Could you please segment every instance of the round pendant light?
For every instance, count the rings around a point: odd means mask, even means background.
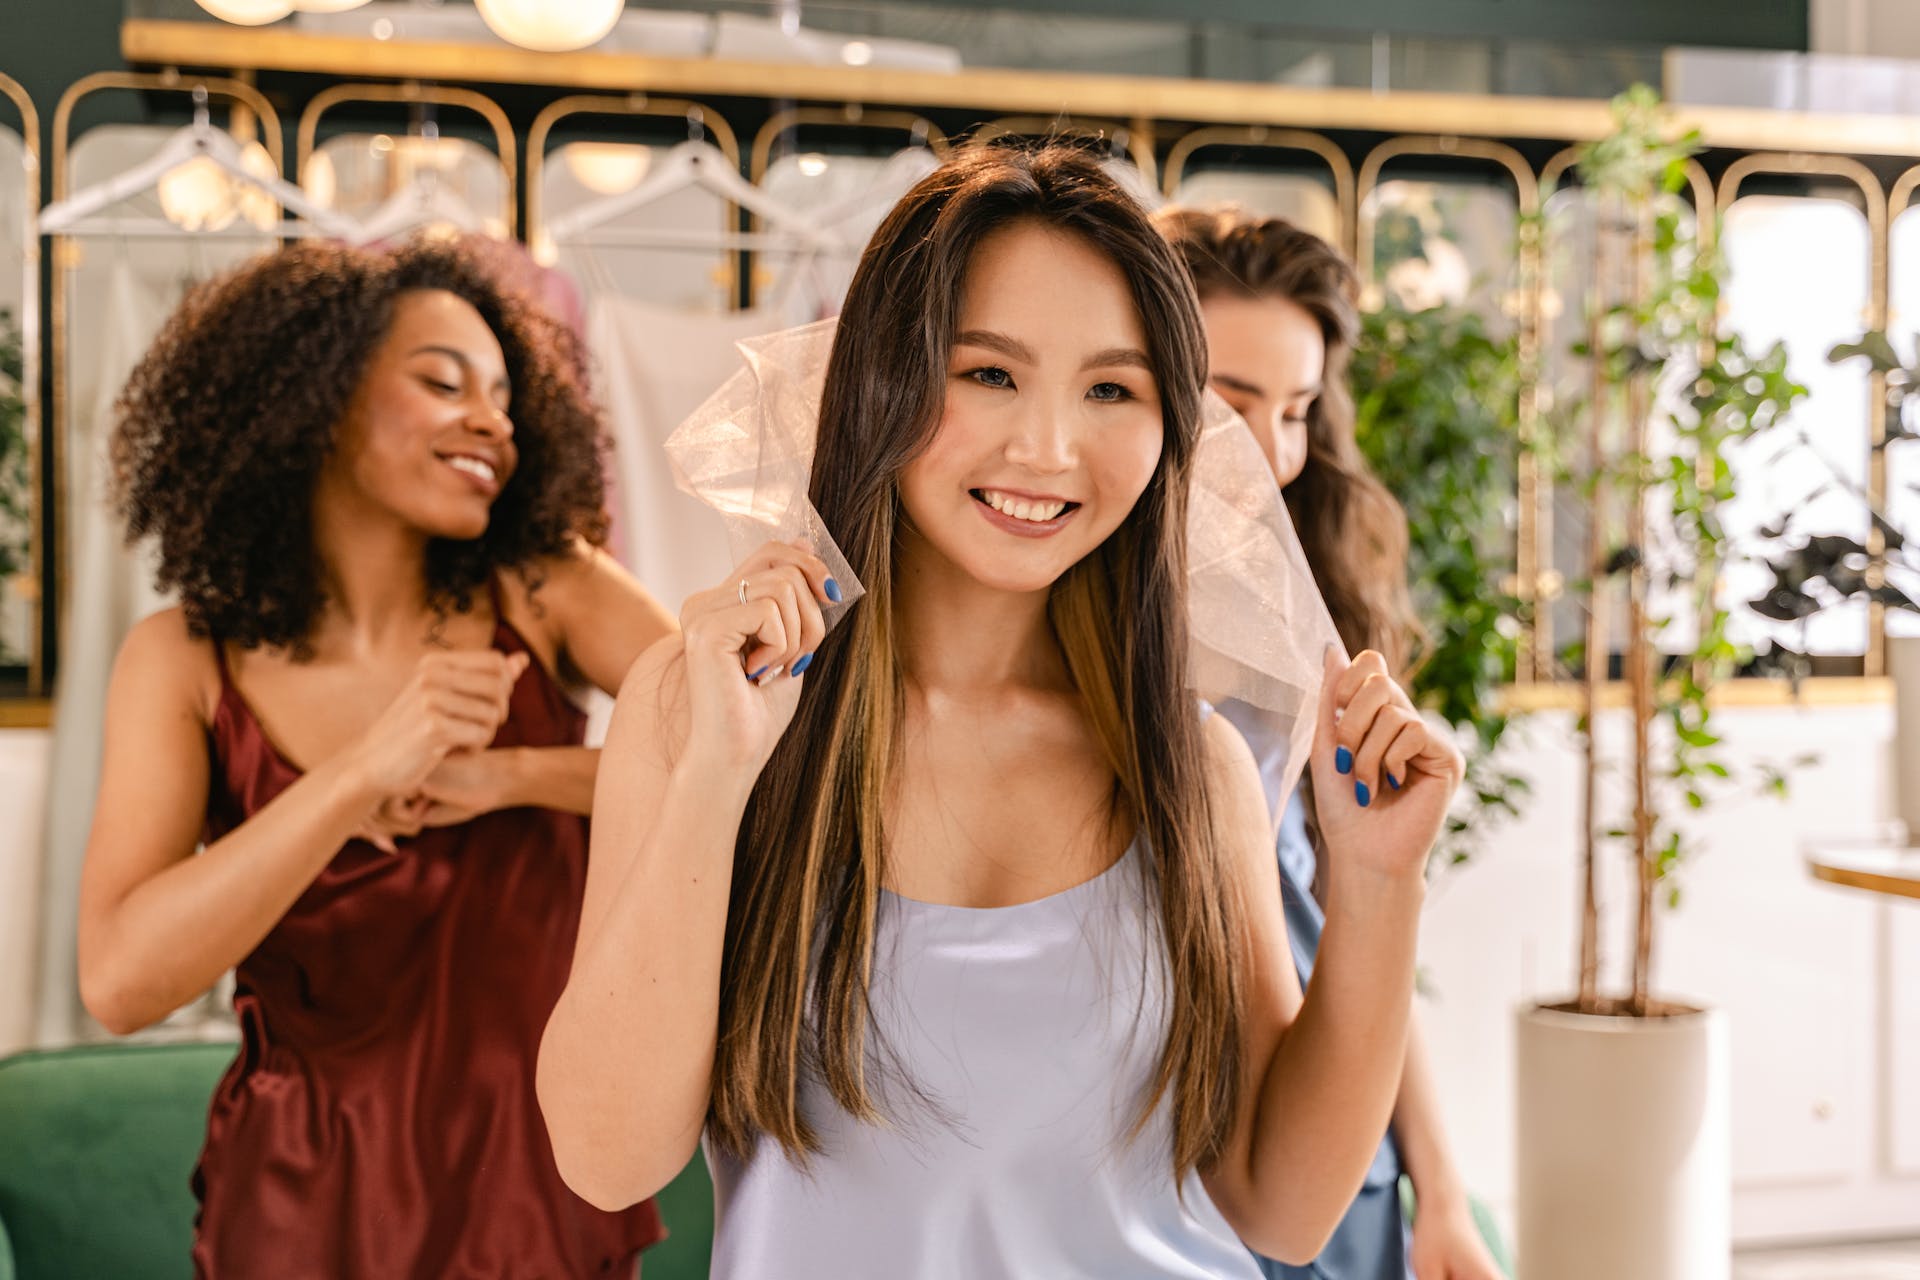
[[[585,48],[599,41],[612,30],[624,7],[624,0],[474,0],[479,13],[492,32],[511,43],[537,51],[567,51]]]
[[[287,17],[294,7],[290,0],[196,0],[202,9],[223,20],[238,25],[255,26],[271,23]]]

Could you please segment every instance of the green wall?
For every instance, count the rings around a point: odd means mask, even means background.
[[[32,97],[42,119],[42,151],[50,150],[52,118],[62,92],[75,81],[95,71],[122,69],[124,65],[119,52],[119,25],[123,15],[124,0],[0,0],[0,70],[21,83]],[[118,120],[141,120],[141,104],[130,94],[125,102],[110,107]],[[11,109],[0,108],[12,125]]]
[[[1601,40],[1617,44],[1705,45],[1805,51],[1809,40],[1809,0],[1020,0],[1019,9],[1123,16],[1128,18],[1231,22],[1347,33],[1383,31],[1403,35],[1504,39]]]

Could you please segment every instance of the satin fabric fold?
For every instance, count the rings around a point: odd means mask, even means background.
[[[600,1212],[573,1194],[559,1177],[534,1092],[535,1057],[544,1024],[565,982],[584,889],[588,822],[579,816],[522,807],[400,841],[396,856],[359,841],[346,844],[238,970],[235,1000],[243,1046],[211,1102],[207,1141],[192,1183],[200,1204],[194,1249],[195,1275],[212,1279],[584,1277],[630,1272],[635,1253],[664,1235],[651,1201],[621,1213]],[[222,662],[222,696],[208,742],[213,765],[205,840],[213,842],[256,813],[301,775],[275,748],[229,678]],[[586,720],[535,660],[516,687],[495,747],[578,745]],[[505,622],[496,625],[495,646],[511,654],[527,647]]]

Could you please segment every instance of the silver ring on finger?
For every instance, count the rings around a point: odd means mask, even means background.
[[[743,577],[739,582],[736,593],[738,602],[742,605],[749,603],[747,594],[748,586],[748,580]]]

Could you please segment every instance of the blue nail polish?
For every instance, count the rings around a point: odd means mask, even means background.
[[[763,664],[763,666],[757,670],[749,673],[748,678],[751,681],[758,681],[761,676],[766,672],[768,668],[767,664]]]
[[[1348,748],[1342,746],[1336,749],[1335,762],[1337,771],[1343,775],[1351,772],[1353,764],[1353,756]]]
[[[1386,775],[1391,788],[1396,791],[1401,788],[1401,784],[1397,778],[1390,774]]]
[[[1365,808],[1370,805],[1371,795],[1369,788],[1364,782],[1356,781],[1355,786],[1357,800],[1360,807]]]
[[[803,656],[793,664],[790,674],[797,677],[803,674],[810,665],[814,654],[809,653]]]
[[[843,602],[843,591],[834,578],[828,576],[824,585],[824,590],[830,602],[837,604]]]

